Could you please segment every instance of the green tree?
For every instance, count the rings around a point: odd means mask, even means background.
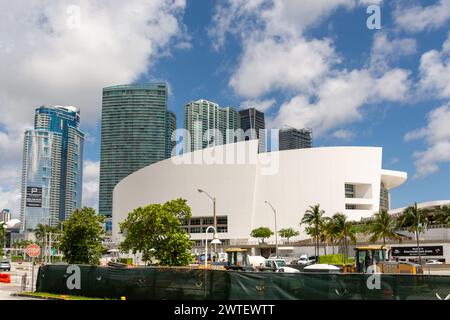
[[[399,235],[396,232],[398,225],[397,221],[390,215],[384,210],[382,210],[376,213],[375,213],[372,220],[368,222],[366,232],[371,235],[368,241],[375,242],[381,239],[383,240],[383,245],[386,245],[386,238],[395,240],[396,239],[400,239]]]
[[[142,253],[142,260],[148,262],[155,258],[158,260],[160,265],[173,266],[183,266],[188,265],[191,261],[191,256],[190,252],[192,244],[190,237],[181,227],[183,220],[188,220],[191,216],[191,210],[185,199],[177,199],[162,204],[153,204],[135,209],[130,213],[125,221],[120,224],[120,230],[125,235],[125,239],[120,245],[120,250],[124,252],[132,251],[134,255],[138,252]]]
[[[319,236],[322,243],[324,243],[324,250],[325,256],[327,253],[327,245],[331,245],[332,247],[333,253],[334,255],[334,245],[336,237],[334,230],[333,220],[329,217],[323,217],[322,220],[320,231],[320,236]]]
[[[341,213],[337,213],[332,217],[333,223],[334,233],[338,242],[342,245],[344,249],[344,253],[343,255],[344,259],[344,263],[346,262],[348,254],[348,245],[349,241],[356,244],[356,238],[357,228],[352,222],[348,221],[346,215]]]
[[[437,210],[437,211],[435,215],[435,222],[439,224],[443,224],[449,226],[450,226],[450,206],[444,206]]]
[[[253,229],[251,232],[251,237],[257,238],[261,239],[261,242],[264,243],[264,239],[267,238],[268,238],[274,234],[272,230],[270,228],[266,227],[258,227],[260,228]]]
[[[295,230],[292,228],[284,228],[280,230],[279,233],[282,238],[286,238],[288,240],[288,244],[290,238],[295,237],[299,235],[299,232]]]
[[[417,202],[412,206],[406,208],[399,218],[399,223],[401,227],[407,227],[408,231],[415,234],[417,245],[418,252],[419,264],[421,264],[420,243],[419,235],[427,229],[429,223],[428,216],[428,210],[424,209],[419,209],[417,206]]]
[[[87,264],[94,265],[98,264],[103,249],[102,242],[103,228],[102,224],[105,219],[101,216],[97,215],[93,208],[84,207],[80,209],[76,209],[71,215],[70,218],[63,223],[63,232],[60,243],[60,248],[64,255],[66,261],[70,264]]]
[[[304,215],[301,221],[300,225],[303,224],[308,225],[305,229],[306,233],[314,238],[315,242],[315,254],[318,258],[320,248],[319,243],[319,239],[321,234],[321,230],[323,225],[323,215],[325,214],[324,210],[321,210],[319,204],[311,206],[306,210]]]
[[[0,221],[0,256],[4,255],[3,254],[3,250],[6,240],[6,223],[2,221],[1,223]]]

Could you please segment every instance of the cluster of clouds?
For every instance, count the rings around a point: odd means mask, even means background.
[[[427,122],[426,126],[407,133],[404,138],[406,142],[419,139],[423,139],[427,147],[425,150],[414,152],[416,171],[415,177],[419,178],[427,176],[438,171],[440,163],[446,163],[450,162],[450,32],[443,46],[441,51],[435,50],[428,51],[422,55],[419,68],[421,77],[420,78],[419,88],[424,94],[440,98],[447,103],[429,112],[426,118]]]
[[[218,5],[210,31],[215,47],[219,49],[226,44],[228,34],[238,38],[242,44],[242,52],[237,66],[230,76],[229,85],[237,95],[250,101],[270,101],[268,96],[277,91],[286,96],[274,117],[269,118],[269,126],[280,127],[284,125],[313,128],[317,136],[331,132],[334,137],[348,139],[352,134],[348,131],[344,136],[342,127],[355,121],[363,119],[362,108],[367,104],[385,101],[402,102],[408,97],[411,84],[408,70],[397,68],[390,68],[389,61],[394,61],[401,56],[416,53],[416,44],[414,39],[390,39],[386,33],[380,32],[375,34],[371,57],[366,66],[359,69],[348,69],[341,66],[344,59],[339,54],[331,38],[309,38],[306,31],[320,23],[338,9],[350,10],[381,2],[352,0],[302,1],[302,6],[292,0],[275,1],[271,0],[230,0]],[[365,27],[364,20],[361,27]],[[277,104],[273,103],[269,108]]]
[[[189,38],[182,20],[186,4],[185,0],[154,0],[150,1],[132,0],[127,1],[113,0],[106,2],[102,0],[42,0],[38,1],[2,1],[2,12],[0,22],[0,116],[0,199],[4,199],[1,207],[10,207],[15,215],[18,211],[18,203],[12,195],[20,194],[20,167],[24,128],[32,128],[33,120],[33,110],[41,104],[52,105],[74,105],[81,108],[83,124],[95,126],[99,118],[101,106],[101,88],[106,86],[132,82],[144,73],[148,73],[154,61],[162,56],[169,55],[172,47],[189,48]],[[85,204],[93,204],[92,200],[97,191],[89,173],[93,171],[93,163],[87,161],[85,168]]]
[[[343,67],[344,58],[340,56],[332,38],[308,38],[308,31],[321,23],[337,10],[355,10],[373,4],[381,4],[382,1],[335,0],[303,1],[301,7],[295,0],[228,0],[218,5],[209,33],[217,50],[226,45],[228,35],[240,40],[242,47],[239,63],[230,75],[229,84],[238,97],[251,102],[261,102],[263,111],[273,110],[267,125],[278,128],[284,125],[313,128],[316,135],[327,135],[344,141],[352,139],[356,134],[347,128],[352,123],[363,120],[367,115],[364,108],[371,104],[387,102],[407,103],[415,99],[450,98],[450,68],[449,57],[450,39],[445,42],[441,51],[434,50],[424,53],[420,58],[419,80],[415,81],[410,70],[393,67],[401,58],[417,54],[418,46],[415,37],[416,33],[439,29],[450,20],[450,0],[441,0],[432,5],[423,6],[405,1],[397,3],[393,15],[394,27],[374,33],[370,55],[364,67],[351,69]],[[439,163],[450,161],[450,150],[444,146],[449,143],[450,137],[432,133],[439,130],[435,124],[435,113],[444,117],[443,106],[434,110],[427,116],[428,126],[405,135],[405,141],[411,141],[412,137],[423,139],[428,149],[414,153],[417,177],[423,177],[437,171]],[[271,97],[274,92],[281,92],[285,100],[276,102]],[[426,131],[427,134],[419,135],[413,133]]]

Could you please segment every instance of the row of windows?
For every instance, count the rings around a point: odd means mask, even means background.
[[[201,227],[200,226],[198,227],[193,227],[187,228],[189,227],[183,227],[184,230],[188,233],[194,234],[197,233],[206,233],[206,229],[209,228],[205,226]],[[218,226],[217,228],[217,232],[220,233],[227,233],[228,231],[228,227],[226,226]]]
[[[213,225],[214,223],[214,218],[212,217],[197,217],[189,219],[189,221],[183,221],[183,225],[188,226],[186,225],[194,226],[207,225],[205,226]],[[216,219],[217,225],[227,225],[228,221],[227,216],[217,216]]]

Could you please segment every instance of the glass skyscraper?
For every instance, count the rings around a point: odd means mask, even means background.
[[[239,111],[240,117],[240,126],[244,132],[248,132],[248,130],[251,130],[252,136],[249,137],[249,139],[259,139],[259,152],[266,152],[266,147],[265,122],[265,118],[264,113],[254,108],[249,108],[244,110]]]
[[[23,231],[35,230],[38,224],[57,226],[59,222],[66,220],[75,209],[81,207],[82,197],[83,155],[84,133],[80,131],[80,111],[74,107],[50,106],[41,106],[35,110],[34,130],[26,130],[24,140],[22,177],[21,190],[22,195],[21,202],[21,227]]]
[[[308,148],[312,148],[312,130],[310,129],[282,128],[279,132],[279,150],[286,150]]]
[[[210,146],[236,142],[241,138],[235,136],[235,130],[240,129],[240,119],[239,112],[235,109],[231,107],[222,108],[216,103],[202,99],[188,103],[185,107],[185,129],[189,132],[190,137],[184,137],[184,152],[189,152],[202,149]],[[212,136],[210,140],[214,137],[214,143],[210,144],[205,135],[209,129]],[[215,132],[219,134],[219,135],[214,134],[213,130],[219,130]]]
[[[135,171],[154,163],[170,157],[175,143],[171,141],[171,136],[176,127],[176,119],[175,114],[167,110],[168,89],[166,83],[155,83],[151,84],[144,84],[122,85],[103,88],[101,140],[99,207],[99,213],[111,218],[112,212],[112,202],[113,190],[118,182]],[[107,220],[106,228],[108,232],[109,226]]]

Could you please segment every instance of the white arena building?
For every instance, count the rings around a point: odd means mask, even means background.
[[[121,242],[118,224],[126,219],[128,213],[136,208],[154,203],[161,203],[178,198],[185,198],[192,210],[192,219],[185,228],[190,232],[192,240],[204,240],[206,227],[212,224],[213,207],[212,202],[205,193],[198,193],[199,188],[216,198],[216,212],[220,239],[232,245],[257,240],[250,237],[251,229],[263,226],[274,230],[274,213],[265,201],[269,201],[276,210],[278,230],[290,227],[300,231],[300,236],[293,240],[298,240],[308,238],[299,223],[305,211],[311,205],[320,204],[327,217],[339,212],[345,213],[349,219],[359,221],[361,217],[369,217],[380,208],[380,187],[383,183],[385,189],[389,190],[402,184],[407,178],[407,173],[382,169],[382,148],[374,147],[330,147],[292,150],[263,153],[258,153],[258,139],[219,146],[196,151],[159,162],[144,168],[130,175],[116,185],[113,195],[113,241]]]

